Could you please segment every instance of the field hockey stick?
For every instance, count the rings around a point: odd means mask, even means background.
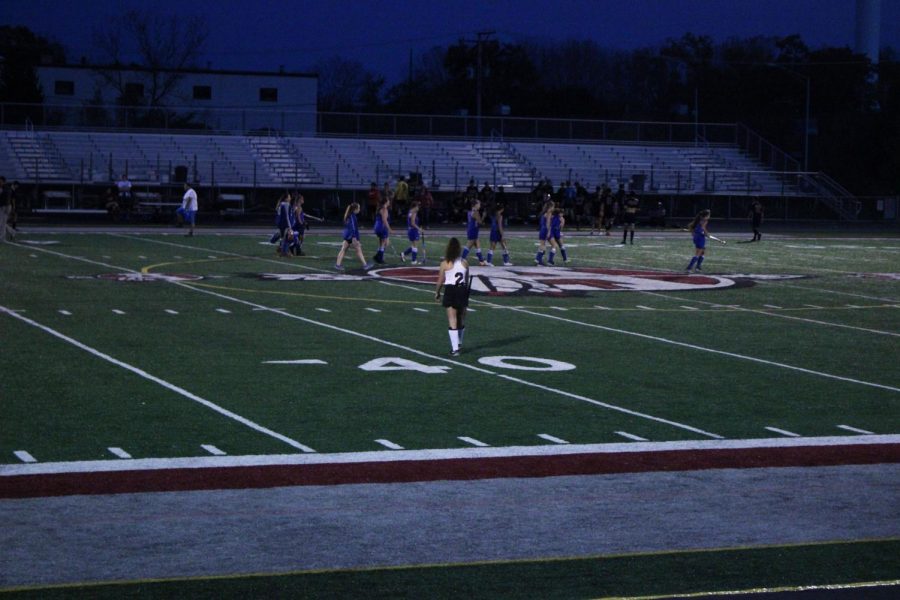
[[[313,220],[319,222],[324,222],[325,220],[324,218],[320,218],[309,214],[304,213],[304,218]]]
[[[424,230],[421,230],[421,263],[424,264],[427,258],[426,251],[426,246]]]
[[[708,235],[709,238],[715,241],[722,243],[724,245],[728,243],[726,241],[712,235]]]
[[[466,287],[466,303],[468,304],[469,299],[471,291],[472,281],[473,278],[471,273],[467,268]]]

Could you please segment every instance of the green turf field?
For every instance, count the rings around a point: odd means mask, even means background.
[[[571,233],[567,238],[570,263],[534,268],[535,234],[522,231],[509,236],[513,267],[473,268],[474,282],[462,354],[451,358],[446,316],[434,299],[434,276],[448,232],[428,232],[427,265],[411,267],[389,252],[387,265],[365,273],[348,254],[343,274],[333,270],[340,234],[323,230],[307,236],[304,257],[278,258],[265,233],[203,232],[192,238],[160,232],[129,233],[124,230],[84,233],[62,230],[21,236],[19,243],[0,246],[0,339],[2,346],[0,466],[133,459],[454,449],[520,446],[885,435],[900,434],[900,236],[767,235],[762,243],[737,243],[747,236],[722,234],[728,245],[710,245],[702,274],[683,273],[693,250],[688,234],[638,232],[635,245],[619,246],[619,238]],[[896,539],[770,547],[401,568],[318,572],[20,590],[26,596],[244,597],[257,594],[315,597],[359,593],[389,597],[552,597],[629,596],[876,582],[897,586]],[[374,251],[373,236],[363,236],[367,257]]]
[[[40,462],[117,458],[107,448],[121,448],[134,458],[206,455],[205,444],[232,455],[314,451],[323,453],[383,450],[385,441],[406,449],[463,448],[477,442],[492,446],[548,444],[547,436],[573,443],[602,443],[641,438],[652,441],[898,433],[900,429],[900,368],[897,357],[900,322],[900,238],[770,238],[761,243],[710,247],[704,276],[752,275],[738,286],[654,292],[655,279],[632,290],[603,290],[576,269],[587,267],[682,275],[693,247],[685,235],[639,235],[635,246],[617,247],[618,238],[572,235],[568,239],[571,262],[529,282],[529,269],[478,268],[462,356],[450,359],[444,311],[433,299],[434,260],[408,277],[350,270],[335,279],[336,235],[308,235],[304,257],[278,258],[260,235],[57,234],[29,235],[24,244],[2,247],[3,281],[0,304],[7,312],[0,321],[4,350],[3,405],[0,462],[17,463],[23,450]],[[515,265],[533,265],[534,238],[514,237],[510,248]],[[428,235],[428,255],[438,257],[447,236]],[[200,275],[196,280],[150,281],[140,275]],[[477,293],[523,285],[533,289],[513,296]],[[301,280],[264,279],[261,274],[305,275]],[[388,254],[388,269],[400,261]]]

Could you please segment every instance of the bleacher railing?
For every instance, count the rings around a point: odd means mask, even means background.
[[[28,118],[42,130],[54,129],[139,131],[158,130],[194,131],[208,133],[305,136],[328,135],[478,139],[477,131],[488,132],[481,138],[561,140],[678,144],[693,144],[698,136],[714,144],[738,144],[739,130],[735,123],[706,123],[537,118],[505,116],[434,115],[320,112],[303,108],[250,109],[221,107],[169,106],[164,109],[141,106],[0,103],[0,128],[22,128]]]

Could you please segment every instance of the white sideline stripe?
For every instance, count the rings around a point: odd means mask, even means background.
[[[823,307],[818,305],[810,304],[804,304],[804,306],[811,308],[818,309],[822,309]]]
[[[112,309],[112,312],[117,315],[123,315],[127,314],[123,311],[118,309]]]
[[[601,444],[535,445],[499,447],[466,447],[460,448],[318,454],[320,453],[267,455],[224,456],[134,459],[130,461],[112,461],[108,460],[36,463],[32,464],[0,464],[0,476],[35,475],[57,473],[140,471],[164,469],[245,467],[277,465],[355,464],[377,462],[557,456],[584,454],[618,454],[642,452],[736,450],[807,447],[856,447],[900,444],[900,434],[863,436],[837,436],[802,438],[783,437],[735,440],[698,440],[659,442],[624,442]]]
[[[763,307],[773,309],[782,309],[782,307],[780,306],[768,304],[763,304]]]
[[[649,311],[655,310],[654,308],[642,305],[636,305],[636,309],[637,308],[644,310],[651,310]]]
[[[424,308],[418,307],[414,307],[413,310],[415,311],[427,313],[429,312],[429,310]]]
[[[394,450],[403,450],[404,448],[397,444],[386,439],[376,439],[375,442],[389,449]]]
[[[556,310],[561,312],[565,312],[568,311],[568,308],[557,306],[553,306],[549,308],[552,310]]]
[[[557,444],[569,444],[570,442],[554,436],[544,433],[540,433],[542,434],[538,434],[538,437]]]
[[[176,311],[171,309],[165,309],[165,312],[172,315],[176,315],[180,314]]]
[[[763,428],[771,432],[790,437],[802,437],[801,435],[796,433],[773,427],[767,426]]]
[[[111,453],[121,459],[131,459],[132,457],[130,454],[121,448],[117,447],[109,447],[108,450]]]
[[[70,311],[66,310],[59,310],[58,312],[63,315],[67,316],[71,316],[72,314]]]
[[[325,313],[329,313],[332,312],[331,310],[324,308],[316,308],[317,311]]]
[[[869,431],[861,429],[846,425],[841,424],[837,426],[838,428],[857,433],[861,434],[870,435],[874,435],[874,432]]]
[[[625,438],[640,442],[647,442],[648,440],[639,436],[622,431],[615,431],[615,433]]]
[[[231,314],[231,311],[228,310],[223,308],[217,308],[216,311],[217,312],[224,314]]]
[[[381,311],[381,310],[374,308],[368,307],[364,310],[375,313],[380,313]]]
[[[470,444],[477,447],[488,447],[490,445],[470,437],[463,436],[459,436],[457,439]]]
[[[688,310],[692,310],[695,311],[700,309],[696,307],[682,305],[681,308]]]
[[[14,455],[20,460],[24,463],[37,463],[37,461],[29,452],[22,450],[14,451]]]
[[[602,310],[612,310],[608,307],[598,305],[596,305],[593,307]]]
[[[4,306],[0,305],[0,311],[22,321],[110,363],[130,371],[135,374],[211,409],[220,414],[252,429],[280,440],[304,452],[315,452],[312,448],[258,424],[198,396],[182,388],[157,377],[143,370],[119,360],[48,327],[26,317],[17,314]]]
[[[225,456],[228,454],[213,445],[206,444],[202,444],[201,447],[209,453],[216,456]]]
[[[346,329],[288,313],[283,309],[275,309],[210,290],[194,287],[183,282],[169,281],[174,285],[248,306],[255,310],[264,310],[306,323],[315,325],[371,341],[381,345],[397,348],[417,355],[440,361],[485,374],[492,375],[523,385],[534,387],[550,393],[563,396],[629,415],[650,420],[717,439],[722,439],[720,435],[684,424],[624,408],[558,389],[542,385],[509,375],[495,372],[472,365],[444,358],[356,331]],[[73,259],[126,272],[138,273],[132,269],[76,257],[47,249],[39,249],[43,252],[65,258]],[[576,324],[589,325],[575,321],[514,308],[509,308],[529,314]],[[114,237],[118,237],[166,245],[176,245],[165,242],[124,235],[110,234]],[[592,327],[654,339],[669,341],[663,339],[601,326]],[[321,271],[304,265],[297,265],[303,269]],[[497,308],[496,304],[482,302],[486,306]],[[229,255],[250,258],[239,254],[222,252]],[[196,250],[190,246],[181,246]],[[470,306],[469,312],[475,312]],[[669,343],[682,344],[678,341]]]

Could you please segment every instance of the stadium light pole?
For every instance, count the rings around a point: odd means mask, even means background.
[[[483,44],[489,37],[494,35],[497,32],[491,31],[476,32],[477,37],[476,41],[477,47],[476,89],[476,119],[477,137],[481,139],[482,133],[482,101],[483,79]]]

